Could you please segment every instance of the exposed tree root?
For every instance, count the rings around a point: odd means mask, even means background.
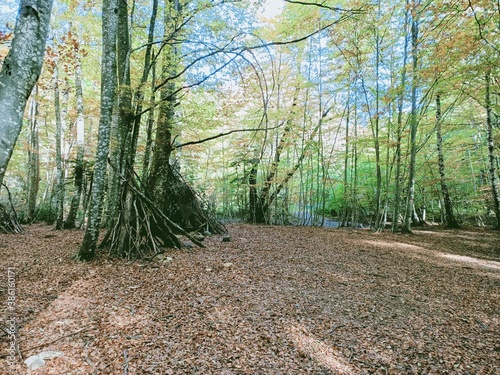
[[[10,204],[11,208],[10,213],[4,205],[0,204],[0,232],[5,233],[23,233],[24,231],[19,221],[13,204],[11,195],[9,190],[5,184],[3,185],[7,191]]]

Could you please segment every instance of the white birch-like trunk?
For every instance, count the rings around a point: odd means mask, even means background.
[[[2,111],[0,118],[0,186],[1,186],[10,158],[22,126],[22,121],[26,104],[31,92],[39,77],[42,65],[48,31],[53,0],[21,0],[19,14],[14,31],[14,36],[11,49],[4,62],[0,77],[0,107]]]

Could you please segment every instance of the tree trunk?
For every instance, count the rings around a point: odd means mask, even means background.
[[[175,107],[177,102],[175,82],[169,78],[176,76],[178,59],[177,52],[174,46],[167,44],[164,48],[162,79],[167,82],[161,89],[161,99],[151,171],[145,184],[141,185],[133,169],[136,144],[140,124],[139,120],[142,106],[142,87],[138,90],[136,110],[136,116],[133,127],[128,129],[125,141],[122,145],[122,163],[119,173],[121,184],[120,190],[119,209],[100,246],[107,247],[111,255],[130,259],[145,258],[163,251],[162,247],[183,247],[182,243],[175,234],[182,234],[198,245],[204,246],[186,230],[206,230],[216,233],[225,232],[225,228],[206,214],[202,208],[196,194],[169,163],[172,150],[172,132],[175,119]],[[168,3],[165,12],[165,39],[169,40],[168,32],[176,28],[172,27],[179,19],[179,4],[176,0]],[[144,72],[149,71],[149,51],[146,55]],[[150,33],[154,28],[154,21],[156,14],[154,8],[150,28]],[[148,74],[144,73],[141,86],[146,82]]]
[[[40,177],[39,152],[39,138],[37,117],[38,115],[38,102],[37,100],[38,86],[35,86],[34,93],[31,97],[31,102],[29,114],[29,132],[28,141],[29,145],[28,156],[28,203],[28,210],[25,222],[30,223],[35,220],[37,195],[38,194]]]
[[[0,187],[3,182],[4,176],[13,150],[22,126],[22,120],[27,100],[39,77],[42,65],[48,31],[53,0],[38,0],[36,4],[28,0],[21,0],[19,13],[14,31],[14,36],[11,49],[4,62],[0,76],[0,107],[2,111],[0,118],[0,127],[2,131],[0,135]]]
[[[62,162],[62,152],[61,148],[62,144],[62,130],[63,126],[62,121],[60,100],[60,96],[58,72],[58,68],[56,64],[54,71],[54,100],[56,124],[56,143],[55,147],[56,153],[56,172],[55,195],[56,205],[55,209],[56,213],[55,229],[58,230],[62,229],[63,225],[64,194],[64,172]]]
[[[253,223],[257,223],[257,220],[265,220],[262,217],[258,216],[261,211],[257,211],[258,207],[257,206],[258,197],[257,184],[257,176],[259,161],[258,159],[253,162],[250,170],[248,179],[249,189],[249,213],[250,215],[249,220]]]
[[[64,224],[64,229],[71,229],[76,227],[76,220],[82,193],[84,173],[84,151],[85,133],[84,110],[81,65],[80,57],[78,54],[76,58],[75,79],[75,85],[76,107],[77,116],[76,127],[76,153],[77,151],[74,170],[74,177],[75,191],[71,201],[69,213]]]
[[[117,64],[118,84],[117,107],[111,131],[110,154],[110,159],[113,167],[108,174],[108,186],[107,203],[105,221],[108,228],[114,221],[117,213],[121,192],[121,181],[120,176],[125,175],[126,164],[130,162],[131,155],[130,142],[130,134],[132,134],[132,103],[130,83],[130,43],[128,5],[126,1],[118,1],[117,50]]]
[[[174,80],[167,80],[171,77],[175,76],[177,69],[177,51],[175,46],[169,45],[163,46],[163,55],[161,81],[167,83],[162,86],[160,93],[160,102],[155,140],[155,144],[150,175],[148,179],[148,189],[152,196],[156,198],[161,206],[168,206],[168,194],[170,182],[167,177],[172,176],[170,162],[170,158],[172,150],[172,133],[175,121],[175,108],[177,100],[175,93],[176,86]],[[179,5],[177,0],[170,0],[164,11],[165,37],[167,40],[179,11]]]
[[[452,204],[446,180],[446,179],[443,150],[442,128],[441,107],[440,94],[436,94],[436,129],[437,141],[438,161],[438,165],[440,177],[441,191],[443,197],[445,213],[445,219],[444,223],[447,228],[458,228],[460,227],[457,221],[454,216]]]
[[[496,220],[495,228],[500,230],[500,194],[498,186],[498,174],[496,166],[496,161],[494,139],[493,132],[492,113],[490,87],[491,74],[488,70],[485,76],[486,83],[485,96],[485,102],[487,115],[486,119],[487,125],[488,156],[489,158],[489,170],[490,180]]]
[[[153,141],[153,129],[155,114],[155,109],[154,111],[155,103],[155,96],[154,83],[156,79],[156,64],[152,64],[152,77],[151,79],[153,83],[151,89],[149,101],[150,108],[148,116],[146,134],[146,141],[144,154],[143,159],[143,166],[141,178],[145,182],[149,173],[150,163]]]
[[[375,73],[376,86],[375,95],[375,114],[373,134],[374,136],[374,142],[376,161],[376,194],[375,199],[376,203],[375,212],[375,230],[380,231],[383,227],[383,222],[382,220],[383,216],[381,200],[382,198],[382,178],[381,167],[380,144],[380,140],[379,136],[380,130],[380,49],[381,39],[379,33],[378,27],[375,28],[375,46],[376,50]],[[380,1],[378,1],[377,19],[381,14],[380,5]]]
[[[415,3],[412,12],[412,83],[411,104],[410,127],[410,155],[407,193],[406,212],[404,222],[402,229],[403,233],[411,233],[412,217],[412,213],[414,205],[415,187],[416,155],[417,148],[416,145],[416,139],[418,122],[417,115],[417,94],[418,72],[418,24],[416,4]]]
[[[254,202],[255,206],[250,208],[254,213],[255,223],[267,223],[268,219],[269,209],[272,202],[270,199],[270,191],[275,177],[277,173],[281,158],[281,155],[288,140],[289,134],[292,128],[292,123],[295,117],[299,92],[300,92],[300,88],[297,86],[294,92],[292,104],[288,119],[287,119],[283,133],[276,148],[274,157],[261,190]]]
[[[110,132],[115,94],[115,90],[117,85],[116,62],[116,41],[118,14],[117,0],[104,0],[102,8],[102,33],[103,45],[101,69],[101,111],[98,135],[97,155],[93,175],[93,181],[91,197],[90,210],[88,216],[88,223],[83,241],[78,254],[78,260],[89,260],[94,257],[100,229],[106,181],[107,160],[109,148]]]
[[[406,3],[405,19],[404,24],[404,39],[403,60],[401,78],[401,86],[398,98],[398,106],[396,139],[395,162],[396,166],[395,177],[395,189],[394,202],[395,200],[392,225],[392,232],[396,232],[399,226],[401,191],[401,147],[403,127],[402,119],[403,115],[403,106],[406,87],[406,74],[407,72],[406,67],[408,51],[408,32],[407,32],[409,21],[409,0],[407,0]]]
[[[343,183],[343,206],[341,222],[341,227],[346,227],[348,222],[349,210],[349,203],[348,205],[349,197],[349,186],[350,186],[348,178],[349,176],[349,160],[350,148],[349,150],[350,142],[350,136],[349,132],[350,122],[350,86],[349,89],[349,93],[347,96],[347,103],[346,110],[347,114],[346,117],[345,140],[344,168]]]

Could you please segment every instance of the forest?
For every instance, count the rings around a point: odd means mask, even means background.
[[[18,373],[231,374],[389,374],[495,374],[500,369],[499,273],[500,269],[500,2],[488,0],[148,0],[5,0],[0,7],[0,263],[2,267],[0,345],[0,374]]]
[[[461,225],[500,227],[500,211],[498,185],[498,114],[497,39],[500,11],[491,1],[365,2],[339,4],[287,1],[271,3],[280,11],[268,18],[261,2],[211,1],[117,4],[118,16],[110,19],[95,2],[55,2],[47,38],[42,72],[30,91],[24,116],[10,139],[1,142],[15,151],[2,161],[2,181],[9,189],[20,223],[46,221],[60,228],[112,226],[124,218],[117,218],[132,183],[179,226],[197,229],[214,218],[272,224],[348,226],[411,232],[412,226],[438,224],[455,229]],[[13,23],[2,24],[2,56],[6,56],[14,33]],[[9,95],[8,60],[17,56],[13,53],[3,62],[3,95]],[[4,212],[12,210],[5,187],[2,192]],[[117,253],[127,253],[122,244]]]

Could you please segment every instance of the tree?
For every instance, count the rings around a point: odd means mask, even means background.
[[[21,0],[19,14],[14,31],[14,37],[10,51],[4,62],[0,75],[0,108],[2,108],[2,115],[0,119],[0,187],[3,182],[6,170],[22,126],[22,121],[27,101],[40,75],[48,32],[53,0],[39,0],[35,2],[27,0]]]
[[[445,168],[444,159],[443,148],[442,129],[441,100],[440,94],[437,94],[435,99],[436,103],[436,132],[437,140],[438,162],[439,171],[441,188],[441,192],[443,197],[445,212],[445,223],[446,227],[451,228],[458,228],[460,227],[453,213],[453,208],[446,180]]]
[[[498,179],[497,162],[495,152],[495,148],[493,132],[493,127],[491,95],[491,72],[488,67],[485,76],[485,99],[486,115],[487,135],[488,149],[489,171],[489,175],[490,183],[494,206],[494,211],[496,219],[495,227],[500,230],[500,194],[498,184]]]
[[[414,209],[415,187],[415,180],[416,158],[417,149],[416,140],[418,123],[417,110],[417,96],[418,74],[418,69],[419,21],[418,14],[420,11],[418,2],[414,1],[412,5],[411,41],[412,43],[412,76],[411,99],[410,132],[410,138],[409,142],[410,152],[407,192],[406,209],[404,223],[402,230],[405,233],[411,233],[411,229]]]
[[[82,78],[81,55],[85,55],[85,51],[82,51],[76,39],[73,44],[75,48],[74,52],[75,56],[75,83],[76,105],[77,118],[76,123],[76,156],[74,168],[74,179],[75,191],[71,201],[69,212],[64,224],[64,229],[71,229],[76,227],[76,223],[77,213],[81,198],[83,185],[84,169],[85,165],[84,161],[85,139],[85,131],[84,108],[83,95]]]
[[[116,54],[116,41],[118,21],[118,7],[117,0],[104,0],[102,7],[102,34],[103,44],[101,69],[101,110],[99,126],[97,152],[96,161],[94,167],[92,192],[89,213],[88,222],[83,241],[78,254],[77,258],[84,261],[92,259],[95,255],[101,223],[106,179],[107,164],[110,136],[110,132],[117,79]]]
[[[38,90],[38,86],[35,85],[34,92],[31,96],[31,102],[29,110],[29,123],[28,142],[29,146],[28,153],[28,198],[27,196],[28,206],[25,222],[29,223],[35,220],[36,202],[39,188],[40,176],[39,140],[38,117],[38,111],[39,105],[37,96]]]

